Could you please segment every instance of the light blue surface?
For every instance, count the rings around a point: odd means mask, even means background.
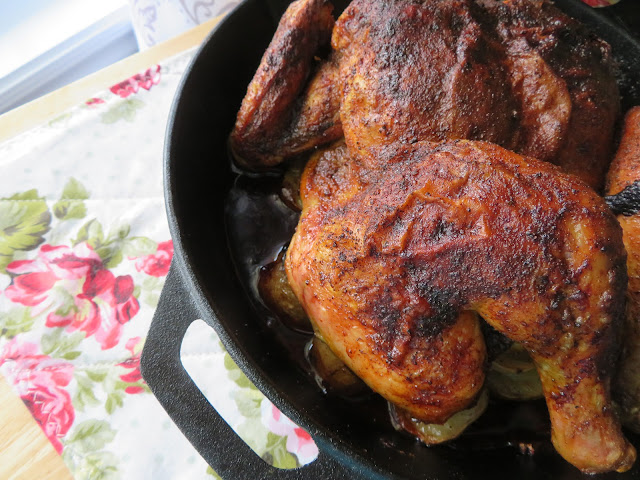
[[[105,4],[110,3],[115,8],[120,7],[114,12],[92,23],[86,18],[71,19],[70,25],[74,25],[75,31],[63,31],[55,21],[48,22],[48,18],[56,10],[73,12],[78,5],[78,0],[0,0],[0,44],[8,45],[20,49],[20,39],[25,39],[25,29],[34,24],[44,25],[51,24],[51,31],[33,31],[44,53],[33,55],[33,48],[23,47],[25,64],[15,66],[13,70],[0,78],[0,114],[26,103],[105,67],[139,51],[130,18],[128,6],[121,0],[104,0]],[[44,21],[37,17],[47,16]],[[3,54],[0,50],[0,61]]]
[[[64,0],[22,0],[18,1],[8,0],[0,0],[0,35],[4,34],[13,28],[19,23],[23,22],[30,17],[37,15],[42,10],[55,4],[64,2]]]

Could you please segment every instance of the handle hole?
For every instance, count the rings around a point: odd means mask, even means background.
[[[318,448],[306,431],[296,425],[277,409],[248,379],[227,353],[214,330],[201,320],[196,320],[188,328],[182,344],[180,355],[183,366],[208,401],[247,445],[263,460],[274,467],[284,469],[298,468],[314,461],[318,455]]]

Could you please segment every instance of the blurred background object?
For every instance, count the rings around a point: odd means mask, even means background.
[[[222,14],[226,13],[239,3],[239,0],[129,0],[133,24],[139,47],[142,50],[168,39],[186,30]]]
[[[2,53],[0,65],[0,114],[17,107],[110,65],[137,52],[169,39],[201,23],[229,12],[241,0],[23,0],[16,2],[0,1],[0,49]],[[640,0],[582,0],[587,4],[597,7],[610,6],[602,12],[618,23],[625,24],[628,9],[635,8]],[[630,31],[636,33],[640,25],[626,25]]]
[[[2,2],[0,9],[0,50],[2,57],[0,68],[0,114],[109,65],[138,51],[127,0],[23,0],[19,2]]]
[[[19,2],[0,2],[0,49],[2,61],[0,65],[0,114],[10,110],[99,70],[133,54],[172,37],[201,23],[231,10],[240,0],[23,0]]]

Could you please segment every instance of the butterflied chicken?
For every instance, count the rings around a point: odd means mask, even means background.
[[[460,138],[491,141],[514,151],[558,164],[600,189],[609,162],[613,128],[620,106],[608,45],[544,0],[513,0],[505,3],[495,0],[354,0],[333,26],[330,3],[324,0],[298,0],[287,10],[250,86],[231,136],[232,149],[241,163],[252,168],[275,165],[285,158],[344,136],[350,149],[377,162],[385,157],[375,152],[389,145]],[[332,51],[326,60],[320,61],[315,57],[331,36]]]
[[[472,403],[483,385],[486,354],[477,313],[499,331],[525,347],[536,363],[552,421],[552,440],[559,453],[585,473],[629,469],[635,458],[635,451],[622,434],[611,407],[609,382],[622,320],[626,283],[625,254],[620,227],[602,199],[582,182],[545,163],[522,157],[489,143],[462,141],[441,144],[422,142],[395,150],[384,170],[367,168],[342,145],[317,155],[304,171],[301,188],[303,213],[286,258],[287,275],[293,289],[320,335],[342,361],[374,390],[413,417],[428,423],[439,423]]]
[[[619,99],[608,46],[545,0],[354,0],[334,23],[328,0],[298,0],[286,11],[250,85],[229,141],[238,163],[252,170],[268,167],[327,144],[333,145],[315,153],[304,171],[301,186],[303,213],[286,258],[287,279],[319,336],[347,367],[394,406],[395,416],[410,432],[417,421],[435,425],[476,404],[484,385],[487,355],[479,318],[525,348],[535,363],[550,413],[553,443],[562,456],[584,472],[626,471],[637,454],[622,434],[610,398],[611,371],[618,354],[626,285],[625,253],[619,224],[592,187],[599,190],[608,164]]]

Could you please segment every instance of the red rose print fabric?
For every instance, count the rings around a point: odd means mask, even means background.
[[[583,2],[590,6],[595,7],[605,7],[618,3],[619,0],[583,0]]]
[[[125,345],[127,349],[131,353],[131,357],[118,365],[129,371],[121,375],[120,374],[120,379],[132,385],[126,387],[124,392],[131,394],[136,394],[144,392],[146,390],[141,386],[135,384],[142,381],[142,376],[140,370],[140,357],[142,349],[141,338],[139,337],[134,337],[127,341]]]
[[[81,330],[88,336],[94,336],[104,350],[116,345],[119,341],[123,324],[127,323],[139,310],[138,300],[133,296],[134,285],[130,275],[116,276],[104,266],[103,261],[87,243],[81,243],[73,247],[44,245],[40,247],[34,260],[12,261],[7,267],[7,273],[14,275],[13,282],[5,291],[5,295],[12,301],[28,306],[35,307],[34,312],[47,311],[46,323],[47,327],[63,327],[70,331]]]
[[[16,338],[5,345],[0,355],[0,370],[11,384],[16,388],[20,396],[56,450],[61,454],[63,446],[60,440],[69,430],[75,418],[75,414],[70,395],[66,389],[73,377],[74,366],[67,362],[51,358],[41,353],[37,345],[29,342],[20,343]]]
[[[167,275],[173,255],[173,245],[172,241],[167,241],[159,243],[156,252],[153,254],[148,255],[137,260],[135,266],[137,270],[156,277],[163,277]]]
[[[137,74],[111,87],[109,91],[123,98],[127,98],[129,96],[138,92],[141,87],[146,90],[150,90],[153,85],[157,85],[160,81],[160,73],[161,69],[160,65],[155,65],[157,66],[148,69],[144,72],[140,74]]]

